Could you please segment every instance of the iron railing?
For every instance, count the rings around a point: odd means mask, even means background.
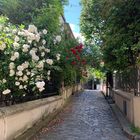
[[[0,92],[0,107],[8,106],[16,104],[25,103],[23,102],[31,101],[35,100],[49,97],[57,95],[59,95],[60,91],[59,93],[59,89],[61,89],[62,85],[59,83],[57,83],[53,81],[54,82],[46,82],[45,92],[44,90],[43,92],[39,94],[35,94],[32,92],[26,92],[25,90],[25,94],[21,94],[20,96],[20,94],[16,95],[13,94],[3,95],[1,91]],[[80,78],[78,77],[77,76],[73,84],[79,84],[80,82]]]
[[[57,95],[59,95],[59,92],[58,91],[52,92],[48,92],[44,91],[43,93],[37,94],[26,94],[26,95],[24,94],[19,96],[15,96],[11,94],[5,95],[3,95],[0,91],[0,107],[8,106],[16,104],[23,103],[28,101],[32,101],[35,100],[49,97]]]
[[[127,92],[134,93],[135,95],[139,95],[140,93],[140,70],[135,68],[136,69],[132,68],[126,71],[122,72],[120,72],[115,74],[115,87],[116,89],[120,89]]]

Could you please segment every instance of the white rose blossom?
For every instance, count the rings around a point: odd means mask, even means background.
[[[13,45],[16,49],[17,48],[21,45],[19,43],[15,42],[14,41]]]
[[[45,50],[45,47],[44,46],[40,46],[39,49],[40,51]]]
[[[32,56],[36,54],[36,51],[32,49],[33,50],[30,50],[29,54]]]
[[[15,77],[15,80],[18,80],[18,77]]]
[[[36,40],[36,35],[32,33],[29,33],[27,39],[29,43],[32,43],[32,41]]]
[[[46,62],[44,58],[43,60],[41,61],[45,63]]]
[[[48,31],[45,29],[40,32],[38,32],[37,27],[33,25],[29,25],[29,27],[27,30],[23,29],[15,29],[5,28],[7,35],[13,38],[13,46],[10,51],[6,47],[7,44],[3,43],[0,44],[0,51],[4,51],[3,54],[5,54],[10,57],[11,62],[8,61],[8,69],[9,75],[7,76],[11,77],[14,76],[13,84],[22,90],[27,88],[29,83],[35,83],[36,86],[41,93],[45,88],[45,82],[43,81],[41,82],[44,76],[43,74],[43,70],[46,64],[47,65],[53,65],[54,61],[48,57],[47,58],[47,53],[50,53],[51,49],[45,47],[47,47],[46,43],[48,42],[44,38]],[[8,94],[12,91],[11,90],[7,88],[7,89],[3,91],[3,94]],[[61,41],[61,36],[56,36],[55,41],[56,39],[56,43]],[[48,80],[50,80],[51,71],[49,70],[48,69],[47,76]],[[56,59],[60,61],[60,54],[56,54]],[[4,80],[0,81],[3,82],[3,81]]]
[[[15,68],[15,65],[12,61],[9,65],[9,69],[11,70]]]
[[[29,25],[28,32],[35,33],[39,32],[37,31],[37,27],[34,25]]]
[[[19,53],[17,52],[14,53],[15,58],[19,58]]]
[[[19,71],[15,74],[18,76],[22,76],[23,74],[23,72],[21,71]]]
[[[61,54],[60,56],[60,54],[56,54],[56,57],[59,62],[60,59]]]
[[[15,85],[18,86],[20,85],[20,82],[15,82]]]
[[[50,69],[47,73],[47,75],[50,75],[51,73]]]
[[[5,29],[6,32],[9,32],[10,30],[7,26]]]
[[[23,81],[23,78],[21,77],[20,76],[19,81]]]
[[[23,31],[19,31],[18,34],[20,36],[25,36],[25,33]]]
[[[35,74],[36,73],[31,72],[31,76],[32,78]]]
[[[3,79],[2,82],[5,83],[8,81],[5,79]]]
[[[53,60],[51,59],[47,59],[46,62],[47,64],[52,65],[53,64]]]
[[[23,71],[24,69],[25,68],[21,65],[20,64],[17,68],[18,71]]]
[[[48,53],[50,53],[50,49],[45,48],[47,49],[44,50]]]
[[[46,40],[42,40],[42,44],[45,45],[46,44]]]
[[[40,75],[36,77],[36,81],[38,81],[42,79]]]
[[[24,74],[22,81],[25,82],[28,80],[28,77],[25,75]]]
[[[18,33],[17,32],[17,29],[13,29],[12,32],[14,34]]]
[[[37,55],[33,55],[32,58],[32,60],[37,61],[39,60],[39,57]]]
[[[4,43],[3,42],[0,46],[0,50],[2,51],[6,48],[6,44]]]
[[[39,61],[38,66],[37,64],[37,68],[41,69],[44,68],[44,62],[43,61]]]
[[[27,89],[27,85],[24,85],[24,89]]]
[[[20,84],[19,89],[23,89],[24,88],[22,84],[21,86]]]
[[[30,47],[29,45],[25,44],[24,43],[22,51],[24,52],[28,52],[28,51]]]
[[[9,89],[7,89],[3,91],[2,94],[5,95],[11,93],[11,90]]]
[[[17,36],[15,36],[15,42],[19,42],[20,38]]]
[[[22,65],[24,69],[27,69],[29,66],[29,62],[25,61]]]
[[[26,75],[27,73],[27,76],[31,75],[31,72],[27,71]]]
[[[10,75],[9,76],[11,77],[15,75],[15,72],[12,68],[10,71]]]
[[[35,37],[36,41],[39,42],[40,40],[40,35],[38,33]]]
[[[48,31],[45,29],[43,31],[44,36],[45,35],[46,35]]]
[[[47,78],[49,81],[51,79],[49,75]]]
[[[61,40],[61,36],[59,35],[57,36],[55,37],[57,38],[55,38],[57,42],[60,42]]]
[[[45,56],[45,52],[42,52],[41,55],[43,58]]]
[[[10,60],[13,61],[17,60],[16,59],[16,57],[15,56],[11,56]]]
[[[45,89],[44,86],[45,86],[45,82],[43,81],[41,82],[36,82],[36,86],[39,90],[41,92]]]

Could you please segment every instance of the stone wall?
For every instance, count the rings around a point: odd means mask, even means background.
[[[73,92],[77,92],[81,90],[82,88],[81,84],[79,84],[77,85],[72,87],[68,87],[61,89],[61,95],[47,98],[37,100],[24,103],[7,107],[4,107],[0,109],[0,140],[11,140],[17,137],[26,131],[30,128],[37,122],[40,120],[45,117],[49,117],[52,114],[58,110],[60,110],[64,105],[72,94]]]

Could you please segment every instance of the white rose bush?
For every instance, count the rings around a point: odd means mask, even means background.
[[[0,89],[1,93],[5,95],[10,94],[12,97],[15,93],[16,95],[25,96],[26,93],[34,92],[39,94],[45,90],[45,80],[50,80],[51,70],[54,64],[59,62],[62,56],[58,53],[51,55],[50,56],[51,51],[51,47],[47,43],[51,41],[46,40],[48,33],[47,29],[42,29],[44,30],[39,31],[35,25],[31,25],[26,29],[23,27],[17,27],[13,26],[9,23],[7,24],[1,24],[0,27]],[[61,36],[58,36],[56,40],[58,44],[61,40]]]

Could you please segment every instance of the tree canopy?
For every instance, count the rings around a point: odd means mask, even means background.
[[[59,18],[63,13],[63,5],[66,4],[67,0],[11,0],[0,0],[0,13],[3,15],[8,17],[11,23],[16,24],[23,24],[27,25],[32,23],[36,25],[38,27],[42,29],[47,27],[50,32],[52,32],[55,30],[59,29]]]
[[[103,61],[104,61],[107,68],[111,70],[123,70],[131,66],[136,66],[137,64],[138,58],[140,51],[140,1],[138,0],[116,0],[118,1],[110,0],[89,0],[91,1],[82,0],[81,2],[83,9],[82,8],[81,21],[81,30],[83,34],[87,40],[95,40],[95,43],[98,44],[98,45],[101,50],[103,54]]]

